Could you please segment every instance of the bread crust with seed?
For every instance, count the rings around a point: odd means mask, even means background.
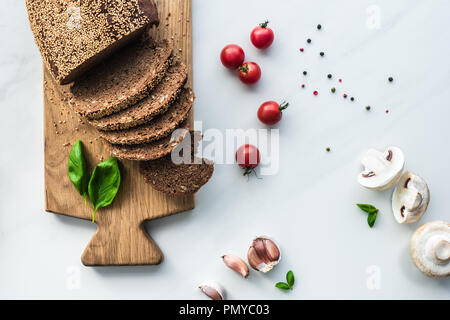
[[[164,77],[170,65],[173,52],[173,46],[172,42],[165,40],[156,43],[150,39],[126,47],[87,73],[70,87],[69,104],[79,114],[89,119],[98,119],[123,110],[143,99],[159,84]]]
[[[193,105],[195,96],[191,89],[183,89],[177,101],[174,102],[170,107],[168,111],[146,124],[133,128],[125,130],[109,131],[99,131],[100,136],[111,144],[131,145],[147,143],[164,138],[172,133],[182,122],[186,120]]]
[[[191,154],[190,163],[175,164],[172,160],[171,154],[160,159],[152,161],[146,161],[140,162],[140,171],[146,182],[150,184],[154,189],[166,194],[181,195],[189,195],[194,194],[209,181],[213,174],[214,170],[214,166],[213,162],[208,160],[199,158],[195,156],[197,147],[198,133],[191,132],[189,136],[192,140],[190,150]]]
[[[133,105],[121,111],[99,119],[89,120],[91,125],[99,130],[107,131],[118,130],[122,130],[132,128],[148,122],[168,110],[170,105],[176,100],[181,90],[187,79],[187,70],[185,65],[181,62],[177,62],[168,69],[165,77],[161,81],[147,97]]]
[[[74,0],[25,0],[30,24],[37,45],[43,58],[44,63],[56,81],[61,84],[66,84],[73,81],[106,57],[142,35],[148,27],[159,23],[157,8],[154,0],[92,0],[88,1]]]
[[[180,144],[189,130],[189,125],[186,120],[178,129],[182,129],[184,130],[176,131],[177,135],[174,134],[161,139],[144,144],[132,145],[118,145],[112,144],[103,139],[103,141],[107,148],[111,153],[111,155],[121,159],[137,161],[145,161],[158,159],[170,154],[178,144]]]

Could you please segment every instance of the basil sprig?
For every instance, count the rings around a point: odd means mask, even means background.
[[[295,278],[293,273],[291,270],[287,272],[286,277],[286,283],[284,282],[280,282],[276,283],[275,287],[279,288],[279,289],[287,291],[288,290],[293,290],[293,287],[295,282]]]
[[[113,201],[119,189],[120,185],[121,177],[117,159],[112,157],[107,160],[97,165],[92,174],[88,187],[89,196],[93,206],[94,210],[92,222],[95,221],[96,214],[98,209],[110,205]]]
[[[85,199],[85,204],[87,203],[87,199],[89,179],[89,175],[87,166],[85,158],[84,158],[82,142],[79,140],[75,142],[75,143],[71,150],[69,157],[68,164],[68,175],[70,180],[78,191]]]
[[[113,157],[97,165],[90,177],[89,174],[86,161],[83,152],[82,142],[78,139],[75,143],[70,152],[68,163],[68,174],[69,178],[79,192],[85,199],[85,204],[87,204],[87,198],[88,194],[94,209],[92,222],[95,222],[95,219],[98,209],[108,206],[112,203],[119,189],[121,178],[120,171],[117,159]]]
[[[377,208],[372,205],[368,204],[357,204],[357,205],[360,209],[368,214],[367,222],[371,229],[373,227],[377,218],[377,215],[379,211]]]

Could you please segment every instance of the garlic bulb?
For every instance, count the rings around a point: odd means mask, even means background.
[[[416,230],[412,237],[410,245],[410,252],[413,262],[420,271],[430,277],[446,277],[450,276],[450,224],[442,221],[436,221],[425,224]]]
[[[279,249],[275,243],[271,240],[267,238],[263,237],[258,237],[253,240],[252,244],[248,251],[247,258],[250,265],[254,270],[260,271],[264,273],[268,272],[273,269],[273,267],[279,263],[280,257],[280,253]]]

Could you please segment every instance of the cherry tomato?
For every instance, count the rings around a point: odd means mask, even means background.
[[[279,122],[282,118],[282,111],[286,109],[289,105],[289,103],[285,102],[283,102],[280,106],[277,102],[273,101],[268,101],[264,103],[263,103],[258,110],[257,114],[260,121],[267,125],[273,125]]]
[[[227,68],[236,70],[239,66],[241,66],[244,61],[245,57],[245,54],[243,50],[240,46],[234,44],[230,44],[223,48],[223,49],[220,56],[222,64]]]
[[[273,31],[269,28],[267,26],[269,22],[267,21],[263,23],[262,23],[251,32],[251,41],[256,48],[261,49],[266,49],[271,46],[274,40],[274,35]]]
[[[251,62],[244,62],[240,68],[239,66],[239,77],[242,82],[249,85],[254,84],[260,80],[261,76],[261,70],[257,63]]]
[[[238,149],[236,153],[236,160],[239,166],[245,170],[243,175],[246,176],[253,172],[254,168],[256,168],[260,163],[260,153],[259,149],[255,146],[250,144],[245,144]]]

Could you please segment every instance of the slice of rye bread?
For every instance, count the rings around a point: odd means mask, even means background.
[[[120,145],[112,144],[103,139],[103,141],[107,148],[111,153],[114,156],[120,159],[139,161],[155,160],[163,157],[171,153],[177,145],[179,145],[183,140],[189,129],[189,125],[186,120],[179,128],[185,130],[176,130],[175,134],[166,137],[149,143],[136,145]]]
[[[114,131],[100,131],[100,136],[111,144],[130,145],[147,143],[164,138],[173,132],[188,116],[193,104],[195,97],[192,90],[185,88],[181,93],[176,102],[171,105],[168,111],[148,123],[131,129]]]
[[[124,48],[88,72],[70,87],[69,103],[76,112],[89,119],[97,119],[122,110],[136,103],[148,95],[151,90],[161,81],[170,65],[173,48],[172,42],[165,40],[157,43],[150,39],[146,39]]]
[[[150,95],[137,103],[119,112],[99,119],[89,120],[90,124],[99,130],[107,131],[128,129],[148,122],[168,110],[170,105],[175,101],[187,79],[187,70],[185,64],[178,62],[168,68],[166,75],[150,94]]]
[[[214,163],[208,160],[199,158],[195,156],[197,139],[191,132],[191,138],[194,137],[191,143],[191,163],[186,163],[176,164],[172,161],[171,154],[160,159],[152,161],[144,161],[140,162],[140,171],[146,182],[150,184],[154,189],[167,194],[181,195],[194,194],[204,185],[209,181],[213,174],[214,170]]]
[[[70,83],[89,69],[117,50],[139,37],[148,27],[159,23],[157,8],[154,0],[92,0],[88,1],[74,0],[54,0],[50,1],[38,0],[26,0],[26,4],[30,25],[45,65],[58,83],[63,84]]]

